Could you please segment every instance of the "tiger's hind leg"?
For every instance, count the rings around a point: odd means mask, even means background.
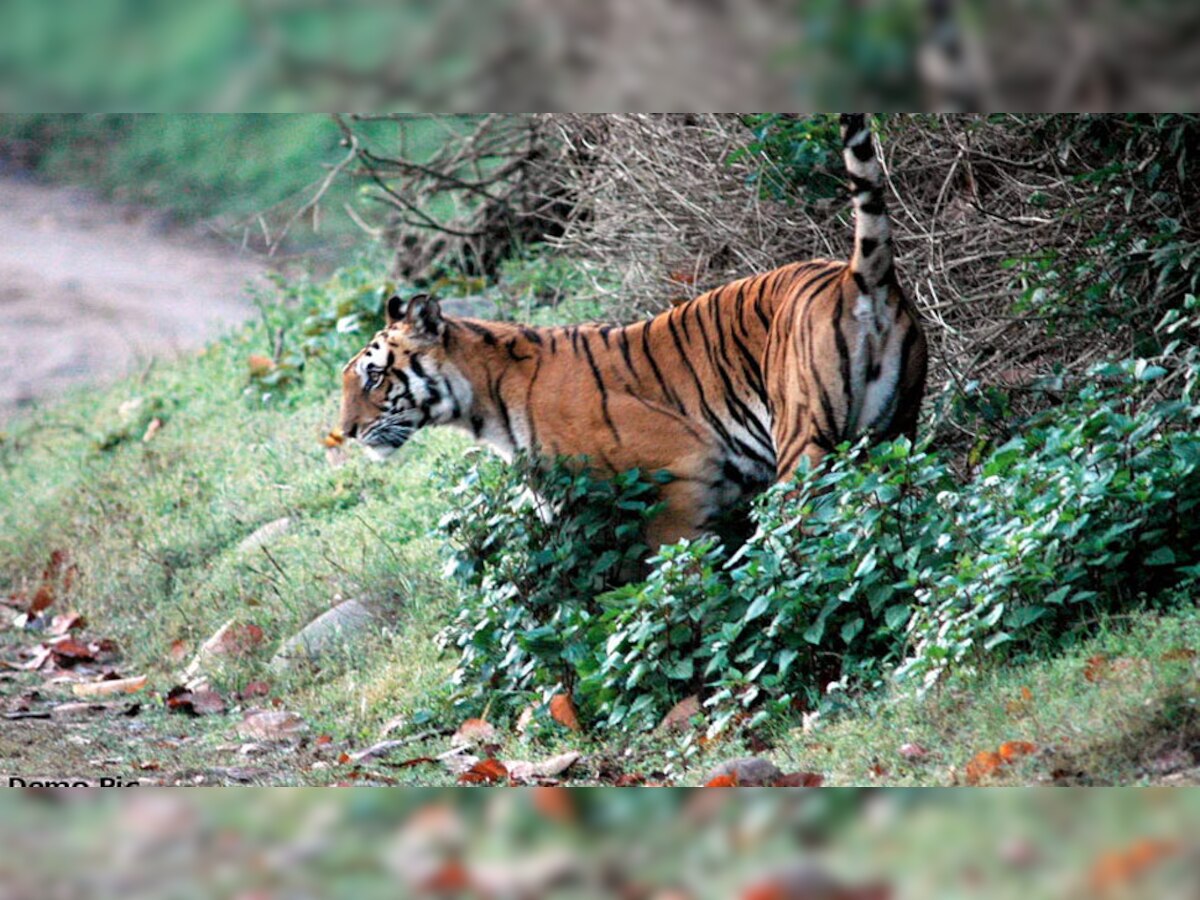
[[[660,500],[666,507],[649,521],[646,531],[646,540],[652,554],[656,552],[661,545],[674,543],[683,538],[694,540],[705,533],[704,527],[709,517],[709,511],[712,504],[712,490],[706,483],[690,478],[677,476],[675,480],[664,485],[660,490]]]

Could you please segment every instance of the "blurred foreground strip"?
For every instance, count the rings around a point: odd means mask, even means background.
[[[1044,0],[912,0],[906,3],[767,0],[426,0],[345,4],[324,0],[212,0],[203,4],[151,4],[130,0],[7,0],[0,42],[0,103],[12,111],[147,110],[371,110],[516,111],[874,107],[878,108],[1075,110],[1195,108],[1198,93],[1196,41],[1200,7],[1170,0],[1081,0],[1068,4]]]
[[[0,898],[172,896],[182,877],[202,892],[257,898],[323,896],[352,874],[360,897],[410,897],[535,898],[644,898],[648,900],[881,900],[885,898],[1194,898],[1199,877],[1200,795],[1166,790],[961,791],[849,790],[801,791],[602,791],[541,787],[499,791],[260,790],[209,792],[45,790],[0,794]]]

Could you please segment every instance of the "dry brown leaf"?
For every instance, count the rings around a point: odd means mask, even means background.
[[[84,627],[86,625],[86,621],[82,615],[73,610],[67,613],[54,616],[47,632],[51,635],[59,636],[64,635],[71,630]]]
[[[182,639],[175,639],[172,642],[168,651],[168,658],[173,662],[178,663],[183,661],[188,656],[188,645],[186,641]]]
[[[498,743],[500,739],[500,735],[493,725],[481,718],[472,718],[463,721],[451,739],[451,745],[456,747],[467,746],[475,746]]]
[[[1003,761],[1010,763],[1024,756],[1034,753],[1037,748],[1035,744],[1025,741],[1009,741],[1000,745],[998,749],[998,754]]]
[[[251,710],[246,713],[244,718],[237,728],[239,736],[253,740],[284,740],[296,737],[308,727],[301,715],[288,711],[265,711]]]
[[[572,699],[567,694],[556,694],[550,699],[549,709],[552,719],[573,732],[579,732],[581,728]]]
[[[818,773],[808,772],[799,772],[781,775],[772,782],[770,786],[779,787],[816,788],[822,786],[824,782],[824,776]]]
[[[77,683],[72,686],[72,690],[75,696],[83,698],[93,698],[135,693],[144,689],[147,683],[147,675],[134,677],[93,682]]]
[[[472,784],[493,784],[506,780],[508,776],[508,771],[505,765],[495,758],[487,758],[476,763],[468,770],[459,776],[458,783],[463,785]]]
[[[700,700],[698,695],[693,694],[676,703],[666,714],[656,730],[660,733],[682,732],[690,728],[692,718],[700,714],[701,710]]]
[[[257,354],[249,355],[247,362],[251,375],[260,376],[267,374],[277,365],[272,358]]]
[[[966,776],[968,784],[975,785],[999,771],[1004,765],[1004,759],[999,753],[991,751],[981,751],[966,765]]]

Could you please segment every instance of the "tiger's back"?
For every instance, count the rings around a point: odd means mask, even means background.
[[[795,263],[719,287],[648,320],[623,326],[600,325],[542,328],[443,316],[435,300],[423,297],[388,302],[389,325],[344,369],[343,432],[382,452],[396,448],[420,427],[441,423],[461,427],[508,458],[520,450],[548,456],[585,456],[600,473],[667,470],[674,479],[662,489],[666,510],[650,523],[650,546],[704,533],[733,505],[792,473],[803,457],[814,463],[840,442],[864,433],[883,438],[914,431],[925,379],[925,342],[916,316],[895,280],[881,176],[864,116],[846,116],[843,123],[847,162],[855,188],[856,242],[850,263],[819,260]]]

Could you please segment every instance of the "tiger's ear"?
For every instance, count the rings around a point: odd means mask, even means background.
[[[401,321],[404,317],[405,309],[405,302],[399,295],[393,295],[388,300],[386,304],[386,321],[389,326]]]
[[[438,299],[426,294],[420,294],[412,297],[409,302],[405,314],[405,321],[411,326],[414,336],[419,336],[434,340],[440,339],[446,327]]]

